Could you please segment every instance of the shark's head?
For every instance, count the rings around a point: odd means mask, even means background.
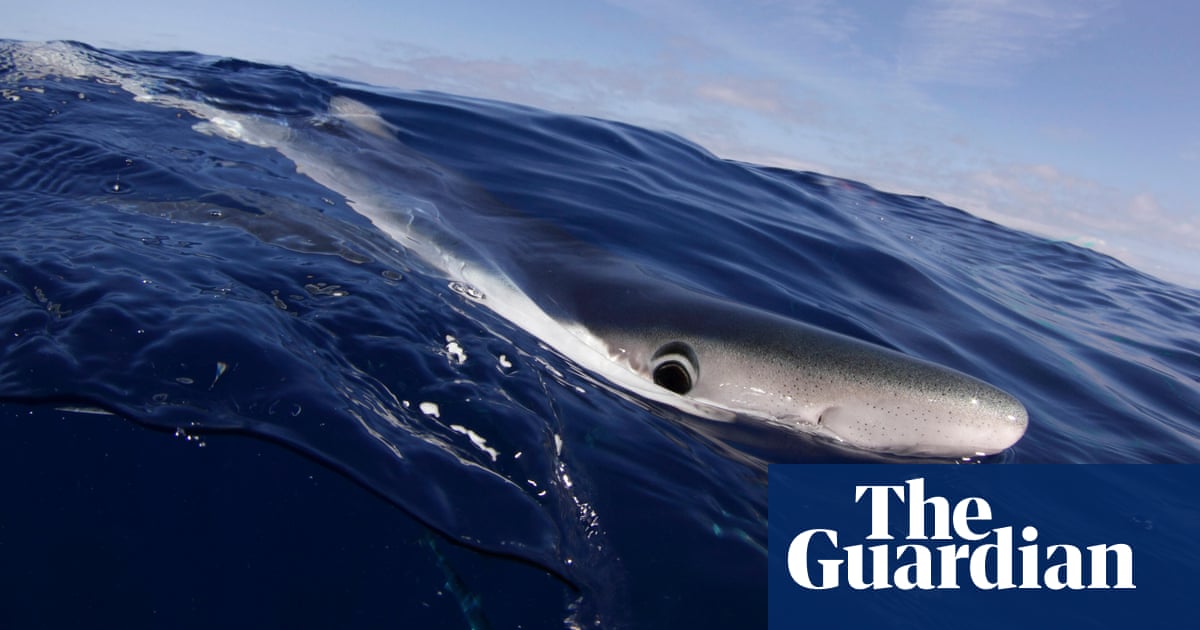
[[[1026,409],[1012,395],[968,375],[851,338],[753,309],[684,291],[672,292],[660,299],[640,302],[637,314],[615,308],[591,331],[604,342],[611,357],[624,363],[656,387],[674,393],[687,408],[715,417],[746,416],[824,436],[857,449],[903,455],[942,457],[971,457],[999,452],[1014,444],[1024,433],[1028,420]]]

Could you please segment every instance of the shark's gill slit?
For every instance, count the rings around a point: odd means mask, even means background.
[[[681,395],[686,394],[692,390],[698,379],[699,375],[698,362],[695,354],[691,347],[681,342],[672,342],[660,347],[653,357],[651,373],[654,384]]]

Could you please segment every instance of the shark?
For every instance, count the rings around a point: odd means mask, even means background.
[[[574,363],[635,396],[711,422],[762,426],[863,452],[915,457],[970,458],[1001,452],[1019,441],[1028,426],[1028,412],[1016,397],[973,376],[899,352],[649,275],[618,257],[577,243],[569,235],[504,207],[467,178],[437,164],[405,145],[397,128],[369,105],[345,95],[331,96],[326,113],[308,117],[250,114],[160,88],[151,81],[70,56],[70,51],[46,47],[38,50],[39,62],[69,76],[88,77],[119,85],[140,101],[185,110],[197,119],[192,128],[207,135],[275,150],[295,164],[297,171],[337,194],[378,229],[439,272],[456,291],[530,333]],[[464,235],[494,228],[512,232],[520,247],[493,247]]]

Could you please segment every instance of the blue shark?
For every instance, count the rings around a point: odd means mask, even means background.
[[[970,375],[862,341],[652,277],[611,256],[548,257],[538,252],[575,247],[564,234],[533,226],[521,239],[542,240],[547,247],[493,250],[455,234],[457,215],[469,213],[474,201],[487,200],[484,192],[408,148],[398,138],[397,130],[370,106],[343,96],[332,97],[326,114],[301,120],[226,111],[217,105],[156,88],[151,81],[115,71],[51,46],[37,50],[38,63],[60,75],[93,78],[120,86],[142,102],[183,109],[198,119],[193,128],[202,133],[277,151],[294,163],[298,172],[345,198],[348,204],[403,247],[445,276],[461,293],[530,333],[571,361],[628,393],[715,423],[757,424],[863,451],[909,456],[967,458],[1000,452],[1020,440],[1029,422],[1026,410],[1015,397]]]

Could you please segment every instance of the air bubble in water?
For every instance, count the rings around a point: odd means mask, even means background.
[[[104,191],[110,194],[128,194],[132,192],[133,188],[127,182],[123,182],[119,177],[106,182],[103,186]]]

